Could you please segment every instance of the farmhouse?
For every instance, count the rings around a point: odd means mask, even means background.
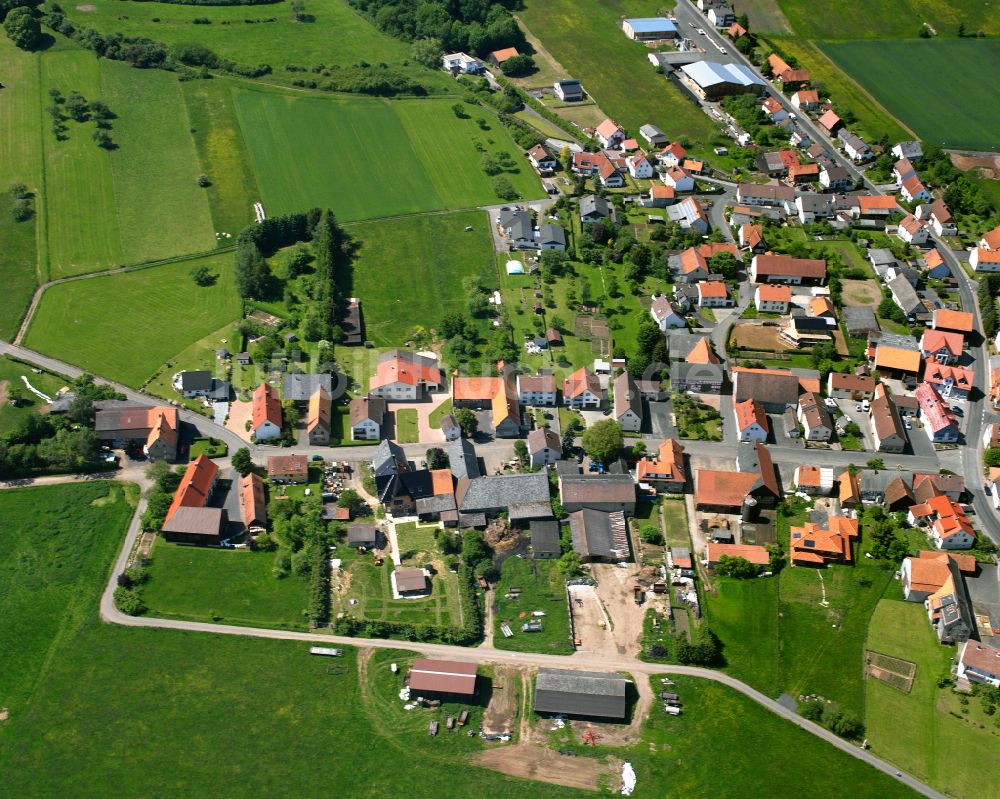
[[[381,432],[386,412],[386,401],[381,398],[367,395],[354,398],[350,402],[348,414],[352,440],[367,440],[378,441],[381,437]]]
[[[179,429],[179,418],[177,408],[169,406],[148,407],[124,405],[95,411],[95,430],[98,440],[109,443],[113,446],[125,446],[130,442],[142,442],[144,454],[152,460],[176,460]]]
[[[791,297],[791,288],[787,285],[773,285],[763,284],[756,287],[754,298],[755,308],[760,312],[787,314]]]
[[[912,214],[909,214],[902,219],[897,227],[897,237],[904,242],[916,246],[920,246],[926,243],[928,238],[928,232],[924,224]]]
[[[738,64],[713,62],[704,60],[681,66],[681,81],[699,97],[704,100],[714,100],[727,95],[748,93],[755,94],[764,93],[766,83],[747,67]]]
[[[421,399],[429,392],[440,391],[444,386],[444,378],[434,358],[397,349],[388,351],[379,356],[375,375],[370,379],[370,395],[390,401],[413,401]]]
[[[734,413],[738,438],[740,442],[755,441],[766,441],[769,434],[769,424],[765,411],[759,402],[752,398],[734,404]]]
[[[930,622],[941,643],[959,643],[967,641],[975,628],[970,601],[963,573],[975,573],[975,559],[960,555],[922,550],[916,556],[904,558],[901,569],[904,600],[922,603],[927,611]]]
[[[961,333],[940,329],[926,328],[922,334],[919,345],[922,356],[928,361],[932,361],[942,364],[952,364],[957,362],[962,356],[964,348],[964,338]]]
[[[371,464],[373,476],[377,478],[408,470],[410,468],[403,449],[396,443],[388,439],[382,439],[372,455]]]
[[[744,224],[739,226],[738,235],[738,239],[740,246],[746,248],[756,255],[766,251],[767,247],[763,237],[763,232],[761,226],[756,224]]]
[[[476,694],[476,664],[452,661],[418,658],[413,661],[410,670],[408,684],[412,696],[437,697],[468,697]]]
[[[613,417],[619,424],[623,431],[637,433],[641,431],[643,416],[642,398],[633,378],[627,371],[623,371],[613,382]]]
[[[819,94],[817,90],[812,90],[804,89],[795,92],[791,97],[791,103],[795,108],[803,110],[814,110],[818,108],[820,104]]]
[[[213,377],[209,370],[196,370],[192,371],[182,371],[173,377],[173,387],[186,398],[192,398],[201,397],[215,401],[227,402],[230,398],[231,386],[229,382]]]
[[[828,377],[827,392],[829,397],[839,399],[861,400],[866,399],[871,400],[874,395],[876,384],[875,379],[867,375],[857,375],[845,373],[831,372]]]
[[[897,454],[902,453],[906,445],[907,440],[905,430],[896,405],[892,402],[883,385],[879,384],[875,387],[874,398],[871,402],[870,411],[870,417],[874,442],[876,451]]]
[[[804,526],[791,526],[790,531],[790,559],[793,564],[800,566],[824,566],[829,563],[850,563],[852,559],[851,545],[858,535],[859,528],[858,519],[835,515],[830,515],[825,528],[813,522],[806,522]]]
[[[287,455],[269,456],[267,463],[268,476],[273,481],[279,483],[302,484],[308,482],[308,458],[302,454]]]
[[[772,413],[782,413],[787,407],[797,407],[800,388],[800,378],[790,371],[773,369],[756,369],[740,367],[732,368],[734,385],[733,400],[738,403],[756,399],[766,411]]]
[[[280,437],[283,419],[280,401],[275,390],[268,383],[262,383],[254,392],[252,397],[251,432],[258,442]]]
[[[556,714],[577,717],[619,720],[626,719],[626,680],[617,674],[611,673],[542,668],[538,672],[535,687],[534,712]]]
[[[737,185],[737,200],[741,205],[758,206],[777,206],[782,207],[787,203],[794,202],[796,195],[794,188],[778,182],[772,182],[767,184],[741,183]]]
[[[709,542],[706,548],[706,558],[710,569],[716,568],[720,563],[722,557],[735,558],[741,558],[756,566],[761,570],[765,569],[770,563],[770,555],[767,549],[762,546],[721,543]]]
[[[831,136],[843,127],[843,121],[830,109],[825,112],[818,120],[818,124]]]
[[[911,525],[929,528],[929,534],[938,549],[955,550],[969,549],[975,542],[976,534],[962,507],[944,494],[932,497],[925,502],[913,505],[909,508],[907,519]]]
[[[630,39],[638,41],[652,41],[676,38],[678,34],[676,25],[669,19],[662,17],[655,18],[628,18],[622,21],[622,29]]]
[[[560,497],[565,510],[570,513],[585,509],[599,510],[607,512],[624,511],[630,514],[634,513],[636,500],[635,485],[629,474],[587,474],[560,475],[559,480]]]
[[[218,544],[224,535],[228,525],[228,515],[224,509],[206,507],[217,482],[219,470],[217,465],[202,454],[188,465],[166,514],[162,530],[167,541],[195,544]]]
[[[598,376],[585,367],[581,367],[564,380],[562,392],[563,396],[563,404],[570,407],[579,409],[586,408],[599,408],[602,401],[602,390]]]
[[[841,129],[836,133],[846,155],[852,159],[855,163],[859,163],[869,160],[875,156],[869,145],[859,136],[845,129]]]
[[[529,432],[526,439],[531,465],[535,467],[542,467],[554,463],[562,457],[562,447],[561,440],[558,434],[549,427],[535,429]]]
[[[690,391],[696,393],[708,393],[717,394],[721,393],[725,379],[725,370],[719,357],[714,351],[707,337],[702,337],[688,350],[671,353],[671,381],[674,388],[679,391]]]
[[[832,438],[835,429],[832,416],[818,393],[809,392],[801,396],[798,408],[798,420],[803,426],[806,440],[827,442]]]
[[[537,144],[527,151],[527,156],[533,167],[542,175],[549,175],[557,168],[558,160],[554,154],[543,144]]]
[[[1000,649],[974,640],[968,640],[963,645],[958,657],[956,673],[959,678],[963,678],[974,683],[991,685],[995,688],[1000,687]]]
[[[931,202],[933,197],[923,184],[918,177],[914,174],[904,180],[900,187],[900,194],[903,199],[910,203],[919,202]]]
[[[981,246],[972,250],[970,254],[969,262],[975,271],[980,272],[1000,272],[1000,250],[988,249]]]

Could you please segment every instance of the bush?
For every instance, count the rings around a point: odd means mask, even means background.
[[[643,542],[653,545],[662,545],[664,540],[661,530],[651,525],[645,525],[641,528],[640,537]]]
[[[117,608],[122,612],[128,615],[135,616],[142,615],[147,609],[138,590],[134,588],[118,587],[114,593],[114,601]]]
[[[501,175],[493,179],[493,190],[497,197],[503,200],[511,201],[521,198],[520,194],[506,177]]]

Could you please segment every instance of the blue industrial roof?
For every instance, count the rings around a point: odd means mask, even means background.
[[[670,32],[677,32],[676,26],[671,20],[661,17],[659,18],[638,18],[625,20],[636,33],[653,33],[665,31]]]
[[[682,71],[703,88],[721,83],[729,83],[746,86],[751,84],[764,85],[764,81],[758,77],[747,67],[736,64],[725,64],[707,61],[699,61],[681,67]]]

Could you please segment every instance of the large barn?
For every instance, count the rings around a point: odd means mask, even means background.
[[[561,669],[540,669],[537,675],[534,708],[536,713],[548,713],[579,717],[624,720],[627,712],[626,679],[615,673],[580,671]]]

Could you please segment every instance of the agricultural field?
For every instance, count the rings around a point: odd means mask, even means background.
[[[66,139],[58,142],[47,124],[41,134],[44,150],[46,225],[48,249],[48,277],[56,278],[120,266],[124,260],[116,204],[111,152],[100,147],[91,139],[94,124],[71,122],[67,123]],[[89,100],[103,99],[98,60],[91,52],[68,49],[46,52],[41,55],[40,90],[43,104],[49,105],[48,90],[56,88],[65,96],[76,90]],[[124,108],[115,113],[128,113]]]
[[[489,286],[496,282],[488,215],[481,211],[466,211],[441,215],[424,215],[348,225],[346,230],[359,245],[354,263],[351,294],[362,299],[366,336],[378,346],[400,346],[409,338],[416,327],[435,328],[446,313],[464,311],[467,299],[462,287],[462,279],[481,275]],[[466,226],[473,226],[473,231],[465,231]]]
[[[142,586],[142,595],[151,615],[169,618],[304,630],[309,627],[304,613],[308,605],[309,580],[292,575],[279,579],[273,576],[274,553],[178,546],[158,539],[152,552],[148,582]]]
[[[671,136],[683,136],[706,143],[716,131],[712,122],[681,90],[656,73],[648,60],[646,47],[627,38],[620,28],[620,18],[624,16],[657,16],[662,4],[649,0],[613,0],[609,2],[594,0],[530,0],[518,14],[524,25],[543,42],[548,51],[572,76],[581,80],[585,88],[608,115],[634,133],[644,123],[655,123]]]
[[[989,0],[888,0],[865,6],[863,20],[854,14],[844,13],[844,6],[836,0],[776,0],[797,35],[805,39],[916,39],[924,22],[930,24],[940,36],[956,36],[960,25],[964,23],[968,33],[973,34],[980,30],[989,35],[1000,34],[1000,20]]]
[[[554,560],[531,560],[514,556],[506,559],[502,565],[501,576],[494,592],[494,646],[499,649],[524,652],[540,652],[546,654],[569,655],[573,652],[570,640],[565,581]],[[542,619],[541,632],[526,633],[521,630],[521,625],[530,619],[531,612],[538,610],[546,614]],[[500,629],[501,622],[508,622],[514,635],[510,638],[505,638]],[[521,592],[515,597],[507,598],[509,588],[520,588]]]
[[[252,203],[259,199],[259,192],[250,165],[249,155],[239,127],[232,95],[232,82],[219,78],[206,81],[188,81],[181,84],[202,171],[212,183],[206,188],[214,230],[235,235],[244,227],[254,221]]]
[[[479,146],[487,153],[507,152],[519,162],[519,173],[506,176],[524,198],[537,198],[543,194],[539,180],[495,117],[486,110],[463,105],[465,119],[458,119],[447,100],[388,100],[365,98],[330,98],[246,89],[235,91],[236,110],[265,208],[269,214],[288,213],[318,206],[332,208],[342,222],[426,211],[456,209],[501,202],[492,189],[492,179],[481,170]],[[488,130],[482,130],[472,116],[483,117]]]
[[[36,225],[39,213],[44,213],[44,205],[39,199],[41,155],[41,104],[39,92],[39,59],[37,55],[18,50],[5,36],[0,43],[0,74],[4,75],[5,88],[0,96],[0,211],[0,275],[3,279],[5,290],[0,298],[0,338],[9,339],[13,337],[26,310],[37,282]],[[12,217],[13,199],[9,193],[9,186],[22,182],[34,195],[35,218],[17,223]]]
[[[886,598],[879,603],[872,618],[866,647],[870,650],[916,663],[916,674],[910,693],[906,694],[877,679],[866,680],[866,729],[873,752],[945,793],[970,799],[991,799],[1000,793],[1000,773],[982,765],[995,759],[998,743],[996,727],[979,730],[968,721],[948,714],[948,689],[937,688],[938,679],[948,674],[956,650],[938,644],[921,604]]]
[[[5,565],[0,574],[0,647],[4,652],[4,680],[0,695],[0,705],[11,708],[14,735],[21,715],[51,665],[51,650],[77,634],[86,617],[96,614],[96,598],[138,497],[133,486],[101,481],[84,484],[28,488],[0,491],[0,516],[5,520],[0,542],[0,561]],[[0,740],[0,762],[9,733],[6,726]],[[8,777],[16,768],[3,768]]]
[[[729,673],[771,696],[777,696],[780,652],[778,625],[778,580],[771,578],[744,581],[727,578],[716,578],[713,593],[706,595],[705,619],[710,627],[721,639]]]
[[[231,254],[222,254],[203,258],[56,285],[46,291],[33,319],[26,338],[26,346],[72,363],[102,376],[138,387],[169,360],[194,342],[238,318],[241,306],[233,283]],[[197,265],[205,265],[218,276],[214,286],[198,287],[188,274]]]
[[[100,67],[102,97],[116,115],[111,133],[116,146],[111,155],[119,233],[125,263],[138,263],[211,250],[216,244],[205,190],[196,185],[200,170],[180,83],[173,74],[158,70],[138,70],[120,62],[101,60]]]
[[[320,64],[348,66],[361,61],[399,63],[409,55],[409,45],[381,33],[349,7],[344,0],[308,0],[305,11],[316,19],[303,24],[294,21],[290,3],[286,1],[263,5],[178,5],[133,3],[126,0],[98,0],[87,5],[65,4],[64,13],[76,23],[105,33],[120,32],[128,36],[143,36],[170,44],[201,44],[210,48],[220,56],[248,65],[269,64],[277,71],[290,62],[310,67]],[[195,19],[210,20],[209,24],[195,24]]]
[[[822,42],[821,48],[847,74],[853,76],[889,111],[910,127],[924,140],[944,146],[976,150],[996,149],[1000,144],[1000,112],[992,85],[982,79],[982,75],[1000,73],[1000,40],[948,39],[944,40]]]

